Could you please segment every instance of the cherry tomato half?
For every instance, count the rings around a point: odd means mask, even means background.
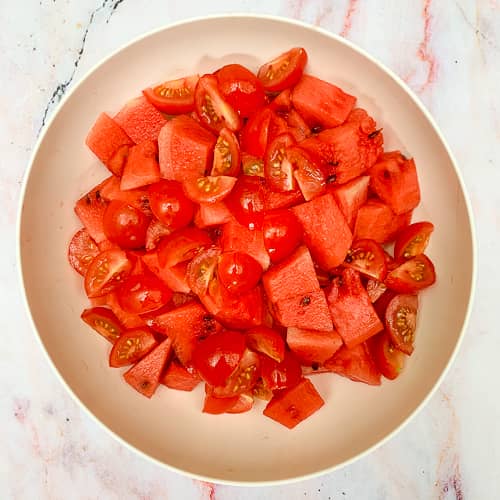
[[[248,347],[255,351],[263,353],[279,363],[284,360],[285,352],[285,342],[282,336],[277,331],[265,326],[258,326],[247,331],[246,338]]]
[[[187,267],[187,272],[186,276],[187,282],[192,292],[196,293],[200,297],[205,296],[209,286],[214,277],[218,262],[221,253],[221,249],[215,246],[207,249],[201,252],[190,261]]]
[[[286,155],[286,150],[296,142],[290,133],[284,133],[279,135],[268,145],[265,157],[264,171],[267,183],[271,190],[282,192],[291,191],[295,189],[295,181],[293,173],[292,165]]]
[[[130,205],[122,201],[112,200],[107,207],[104,213],[103,222],[104,231],[108,239],[122,248],[133,249],[144,247],[146,239],[146,235],[150,220],[144,213]]]
[[[418,309],[418,299],[417,295],[400,294],[392,298],[387,307],[385,314],[385,320],[388,332],[392,342],[396,348],[409,355],[413,352],[417,313]]]
[[[136,363],[138,361],[153,349],[158,344],[152,332],[147,328],[137,328],[125,331],[115,343],[110,353],[109,360],[109,366],[114,367],[120,367]]]
[[[370,352],[378,369],[384,377],[392,380],[398,377],[404,367],[405,359],[405,354],[401,351],[395,348],[388,333],[384,331],[371,338],[369,341]]]
[[[427,246],[431,235],[434,229],[434,225],[429,222],[418,222],[408,226],[402,230],[400,232],[396,240],[394,248],[394,258],[397,260],[407,260],[423,253]]]
[[[213,166],[211,172],[211,176],[237,176],[240,171],[240,148],[236,137],[233,132],[226,128],[223,128],[220,132],[214,148],[214,155]]]
[[[100,251],[95,241],[90,236],[88,232],[85,228],[78,230],[72,238],[68,250],[68,259],[72,267],[80,274],[84,276],[92,260]]]
[[[123,328],[118,319],[110,309],[103,307],[94,307],[89,309],[84,310],[81,315],[81,319],[94,329],[97,332],[109,341],[114,344],[123,332]]]
[[[239,177],[232,191],[226,199],[226,205],[232,210],[233,214],[239,223],[252,229],[261,227],[264,214],[265,202],[265,183],[263,177],[243,175]]]
[[[206,247],[210,246],[212,242],[210,238],[206,232],[200,229],[193,227],[186,227],[177,231],[169,237],[164,239],[159,246],[158,251],[158,261],[161,267],[166,267],[170,268],[182,262],[190,260]]]
[[[294,355],[287,351],[282,362],[279,363],[265,355],[259,354],[261,371],[261,376],[265,387],[271,391],[292,387],[298,384],[302,377],[302,371],[300,363]]]
[[[149,200],[152,211],[156,218],[167,227],[173,230],[183,227],[189,224],[193,218],[195,206],[192,201],[187,198],[180,183],[172,180],[162,180],[149,186]]]
[[[158,109],[166,113],[173,114],[189,113],[194,110],[194,92],[199,78],[198,74],[187,77],[165,82],[152,88],[143,89],[143,94],[148,100],[152,104]]]
[[[226,289],[233,294],[238,295],[249,291],[255,287],[261,278],[262,272],[262,267],[254,258],[247,254],[242,252],[235,251],[233,252],[225,252],[220,256],[217,271],[219,280]]]
[[[304,68],[307,62],[307,53],[303,48],[297,47],[290,50],[282,54],[276,58],[261,66],[258,72],[258,77],[267,91],[275,92],[283,90],[296,84],[302,76]]]
[[[421,254],[403,263],[388,274],[385,281],[387,287],[399,293],[415,293],[435,283],[436,278],[434,266],[430,259],[423,254]]]
[[[189,199],[199,204],[202,203],[215,203],[223,200],[232,190],[238,178],[235,177],[220,175],[216,176],[210,176],[200,177],[196,179],[186,181],[184,184],[184,192]]]
[[[378,243],[373,240],[367,239],[362,239],[356,241],[348,252],[345,261],[345,265],[352,268],[369,277],[379,281],[383,281],[387,274],[387,269],[384,251],[382,247]]]
[[[258,111],[253,115],[249,119],[240,133],[240,139],[241,149],[247,153],[259,158],[264,158],[267,146],[269,129],[272,119],[275,114],[272,110],[266,107]]]
[[[266,213],[263,220],[263,232],[264,244],[272,262],[275,263],[282,260],[292,253],[302,240],[303,232],[302,226],[294,214],[289,209],[277,209]]]

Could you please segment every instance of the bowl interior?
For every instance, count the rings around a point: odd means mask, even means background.
[[[377,444],[397,428],[415,411],[439,380],[457,345],[469,304],[473,274],[473,248],[471,223],[462,186],[448,151],[424,112],[402,86],[376,63],[340,39],[302,25],[276,19],[239,16],[197,20],[158,31],[124,48],[100,65],[73,90],[48,127],[36,153],[26,187],[20,223],[20,249],[22,273],[31,314],[43,344],[58,372],[79,400],[112,432],[148,456],[179,470],[216,481],[243,482],[277,481],[306,476],[338,466]],[[261,415],[262,404],[248,414],[216,416],[201,414],[202,388],[191,394],[161,388],[151,401],[137,394],[123,382],[120,371],[107,368],[108,343],[90,331],[78,318],[87,303],[80,278],[66,263],[67,242],[80,224],[72,211],[75,200],[108,174],[83,143],[87,132],[100,111],[113,112],[151,83],[197,72],[209,72],[229,62],[238,62],[256,70],[261,63],[293,46],[304,46],[309,53],[309,72],[334,83],[358,97],[358,105],[365,107],[383,128],[387,148],[398,148],[415,158],[423,196],[413,220],[431,220],[436,228],[427,252],[435,262],[439,284],[422,294],[416,350],[399,380],[375,388],[351,382],[332,375],[317,375],[314,380],[327,405],[292,432]]]

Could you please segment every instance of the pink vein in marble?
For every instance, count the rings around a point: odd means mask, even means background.
[[[345,17],[344,16],[343,26],[340,35],[347,38],[352,27],[352,19],[357,9],[358,5],[358,0],[349,0],[349,2]]]
[[[289,11],[291,16],[297,19],[301,19],[302,17],[302,11],[304,7],[305,1],[306,0],[289,0],[288,4],[289,6]]]
[[[202,481],[198,481],[199,483],[202,487],[206,496],[206,500],[216,500],[215,493],[215,486],[213,483]]]
[[[418,56],[421,61],[428,64],[428,70],[426,78],[419,91],[422,92],[426,90],[430,84],[434,82],[436,76],[437,66],[436,58],[430,49],[430,40],[432,35],[431,26],[432,17],[431,12],[431,0],[424,0],[422,14],[424,25],[424,32],[423,39],[419,46],[417,53]]]

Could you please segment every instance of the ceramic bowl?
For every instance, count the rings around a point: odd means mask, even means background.
[[[461,176],[450,151],[431,117],[402,81],[375,60],[342,38],[300,23],[276,18],[243,15],[203,18],[172,25],[139,38],[104,60],[67,94],[37,143],[25,182],[19,225],[19,260],[28,309],[41,343],[62,382],[87,411],[117,438],[153,461],[197,478],[236,484],[269,484],[300,479],[330,471],[355,460],[385,441],[406,423],[432,394],[456,353],[469,313],[474,280],[474,242],[471,212]],[[84,325],[79,316],[87,302],[80,277],[67,265],[67,243],[80,225],[72,209],[76,199],[106,176],[106,171],[83,143],[87,133],[100,111],[114,112],[151,83],[188,74],[210,72],[227,63],[238,62],[256,71],[260,64],[294,46],[305,46],[309,55],[308,72],[332,82],[358,97],[358,104],[367,109],[383,128],[387,149],[397,148],[416,158],[423,199],[412,220],[431,220],[436,228],[427,251],[435,263],[439,282],[422,294],[415,352],[400,378],[376,388],[328,374],[315,376],[314,381],[327,404],[318,412],[291,431],[262,415],[263,403],[247,414],[214,416],[201,413],[203,387],[190,394],[161,387],[151,401],[141,396],[123,382],[120,371],[107,368],[109,344]]]

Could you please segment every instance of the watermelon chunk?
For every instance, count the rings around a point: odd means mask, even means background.
[[[162,178],[180,181],[192,180],[205,175],[206,168],[211,164],[216,137],[191,118],[185,115],[178,115],[164,125],[158,137],[160,171]]]
[[[129,190],[145,186],[160,181],[159,165],[157,160],[158,150],[157,142],[150,140],[146,140],[130,148],[126,162],[124,167],[120,185],[120,190]]]
[[[85,143],[93,153],[109,168],[111,172],[120,175],[122,166],[124,163],[128,147],[133,145],[133,141],[120,126],[120,125],[105,113],[101,113],[87,135]],[[116,154],[119,160],[113,159]]]
[[[294,297],[303,293],[316,292],[320,290],[320,286],[317,277],[312,259],[308,249],[304,246],[300,246],[293,254],[278,264],[274,266],[263,275],[262,280],[266,294],[271,302],[276,302],[287,298],[291,296]]]
[[[191,391],[200,383],[201,379],[193,368],[191,371],[186,368],[174,358],[168,366],[164,376],[161,382],[168,387],[172,389],[187,391]]]
[[[149,251],[141,257],[143,262],[148,268],[152,272],[158,277],[174,292],[185,293],[189,293],[191,290],[187,282],[186,275],[188,262],[182,262],[172,267],[161,266],[159,262],[158,251]]]
[[[293,211],[303,226],[304,232],[304,239],[318,265],[324,269],[329,270],[339,265],[343,262],[352,243],[352,233],[344,217],[331,193],[327,193],[312,200],[292,208]]]
[[[330,331],[318,331],[293,327],[287,328],[287,343],[290,349],[303,364],[308,365],[318,364],[322,365],[326,360],[330,358],[342,347],[343,343],[342,339],[338,333],[334,330]]]
[[[106,186],[107,179],[79,199],[75,205],[74,210],[76,214],[86,229],[91,238],[98,244],[107,240],[107,238],[104,232],[103,219],[104,213],[108,204],[104,197],[102,195],[102,189]]]
[[[384,326],[381,322],[362,283],[358,272],[349,268],[342,270],[341,278],[333,281],[327,292],[327,298],[334,325],[347,347],[352,348],[368,339],[370,337],[383,330]]]
[[[128,370],[124,375],[126,382],[139,392],[150,399],[159,385],[165,367],[171,354],[172,348],[172,343],[171,339],[167,338],[137,363]]]
[[[306,329],[308,328],[320,331],[333,331],[332,320],[323,289],[318,291],[303,293],[293,296],[289,296],[274,303],[274,313],[277,320],[280,324],[286,327],[294,327]]]
[[[116,115],[114,119],[135,143],[140,143],[147,140],[151,140],[156,141],[160,131],[167,121],[163,114],[156,109],[144,96],[140,96],[129,101]]]
[[[345,184],[331,188],[331,192],[335,199],[351,230],[353,230],[358,210],[367,200],[368,194],[368,188],[370,180],[370,176],[361,176]]]
[[[215,225],[220,225],[229,222],[234,218],[231,212],[223,201],[213,203],[201,203],[194,219],[195,223],[198,227],[203,228]]]

